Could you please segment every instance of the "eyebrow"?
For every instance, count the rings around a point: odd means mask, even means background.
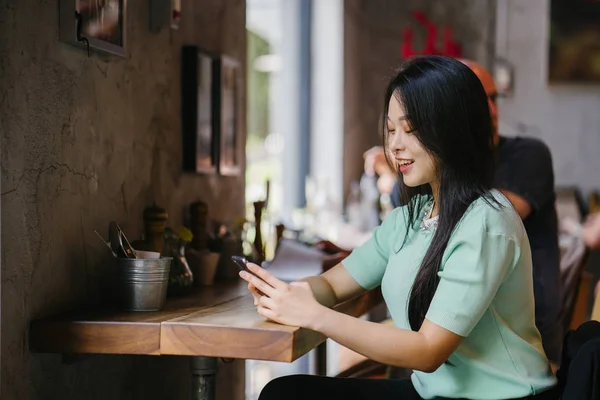
[[[408,117],[406,116],[402,116],[397,119],[398,122],[407,121],[408,119]],[[387,119],[388,121],[393,122],[391,118],[390,119],[388,115]]]

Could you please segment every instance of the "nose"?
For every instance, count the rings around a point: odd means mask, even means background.
[[[406,133],[405,133],[401,131],[389,136],[389,148],[392,154],[396,155],[405,150],[405,146],[404,141]]]

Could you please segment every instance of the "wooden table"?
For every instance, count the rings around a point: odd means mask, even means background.
[[[61,315],[33,321],[30,328],[30,348],[35,353],[164,355],[190,356],[193,381],[193,400],[214,400],[214,385],[218,358],[232,358],[292,362],[316,347],[326,339],[323,335],[306,329],[282,325],[266,321],[254,309],[252,298],[242,280],[203,288],[196,294],[168,301],[163,311],[155,312],[139,312],[89,311]],[[380,290],[375,290],[339,305],[337,310],[355,316],[361,316],[382,300]]]

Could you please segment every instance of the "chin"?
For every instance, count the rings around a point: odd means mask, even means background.
[[[411,179],[409,178],[403,177],[403,182],[405,186],[410,187],[417,187],[427,183],[420,180]]]

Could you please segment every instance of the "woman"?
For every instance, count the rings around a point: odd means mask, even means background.
[[[335,395],[345,399],[415,399],[426,398],[509,399],[555,399],[555,379],[541,345],[540,335],[535,326],[531,255],[528,239],[519,216],[500,192],[490,189],[493,170],[492,127],[487,98],[479,79],[468,67],[456,60],[439,56],[423,56],[411,59],[404,64],[387,88],[384,107],[387,117],[384,144],[393,164],[402,175],[403,207],[395,209],[374,232],[372,238],[339,264],[320,276],[289,284],[280,281],[258,266],[252,265],[250,269],[262,279],[243,273],[242,278],[248,281],[260,314],[279,323],[300,326],[320,332],[346,347],[382,363],[414,370],[409,380],[361,380],[306,376],[293,376],[276,379],[265,387],[259,399],[328,399]],[[387,326],[358,319],[331,310],[331,306],[380,285],[395,326]],[[429,185],[432,195],[423,194]]]

